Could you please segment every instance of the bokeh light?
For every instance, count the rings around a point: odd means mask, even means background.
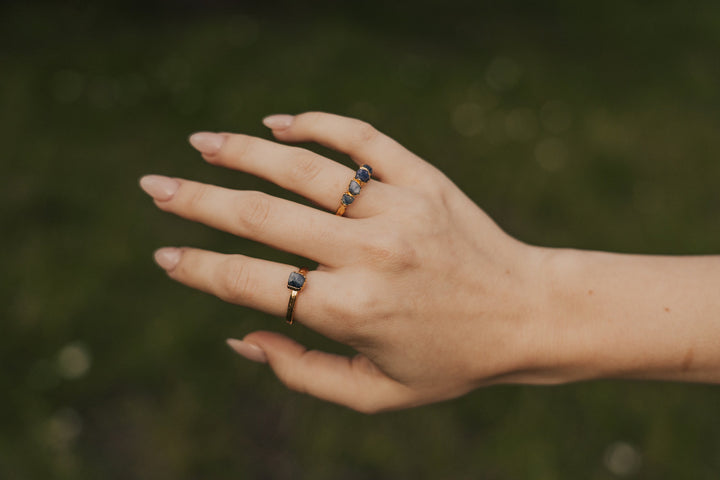
[[[604,459],[604,466],[612,473],[620,477],[628,477],[637,473],[640,469],[642,465],[642,458],[636,447],[626,442],[618,441],[608,446],[605,452]]]
[[[86,346],[81,342],[74,342],[63,347],[58,354],[58,372],[64,378],[72,380],[80,378],[87,374],[91,366],[91,359],[90,354]]]

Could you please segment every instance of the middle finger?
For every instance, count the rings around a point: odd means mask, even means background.
[[[239,191],[182,179],[153,175],[142,177],[140,182],[143,189],[154,198],[156,205],[161,209],[195,221],[299,255],[329,266],[341,266],[347,259],[347,248],[355,245],[360,237],[356,231],[359,227],[351,220],[343,217],[330,215],[317,209],[256,191]]]

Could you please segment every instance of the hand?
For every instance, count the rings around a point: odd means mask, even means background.
[[[260,331],[229,342],[239,353],[255,361],[267,361],[278,377],[289,387],[364,412],[403,408],[456,397],[482,385],[513,381],[534,381],[531,373],[541,353],[543,326],[532,319],[541,298],[538,274],[543,256],[541,251],[512,239],[438,170],[365,122],[324,113],[270,116],[265,122],[278,140],[289,142],[313,141],[350,155],[356,163],[373,166],[373,176],[342,217],[333,214],[356,171],[310,151],[244,135],[204,133],[192,135],[191,142],[209,163],[252,173],[304,196],[321,208],[314,208],[253,191],[237,191],[175,178],[145,176],[140,183],[160,209],[311,259],[320,265],[308,274],[305,288],[297,295],[295,320],[360,352],[353,359],[309,350],[282,334]],[[237,255],[226,255],[190,248],[168,248],[157,251],[156,259],[172,279],[230,301],[283,317],[289,298],[287,278],[298,267]]]

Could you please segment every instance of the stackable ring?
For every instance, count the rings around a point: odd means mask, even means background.
[[[306,276],[308,272],[308,268],[304,267],[300,267],[298,272],[291,272],[288,279],[287,287],[290,291],[290,296],[286,316],[286,322],[291,325],[293,324],[294,311],[297,295],[304,287],[306,280]]]
[[[373,170],[369,165],[362,165],[357,171],[354,177],[351,181],[346,192],[342,195],[339,207],[336,209],[335,215],[343,216],[347,207],[347,206],[351,204],[360,192],[363,185],[371,179]]]

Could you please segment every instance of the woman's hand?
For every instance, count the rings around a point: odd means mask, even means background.
[[[456,397],[484,384],[515,381],[546,381],[535,368],[549,343],[542,340],[548,334],[537,314],[544,297],[539,276],[545,256],[542,250],[522,244],[503,232],[441,172],[363,121],[313,111],[295,116],[279,115],[264,120],[278,140],[289,142],[313,141],[350,155],[357,164],[373,166],[373,176],[342,217],[333,214],[355,171],[307,150],[241,134],[197,133],[189,139],[209,163],[251,173],[310,199],[319,209],[253,191],[237,191],[175,178],[145,176],[140,183],[161,209],[319,262],[318,268],[308,274],[305,288],[297,295],[295,320],[360,352],[354,359],[308,350],[284,335],[259,330],[229,344],[248,359],[267,362],[288,387],[365,412],[402,408]],[[239,255],[226,255],[190,248],[165,248],[156,252],[156,261],[177,281],[215,295],[224,300],[282,316],[288,304],[287,278],[297,267]]]

